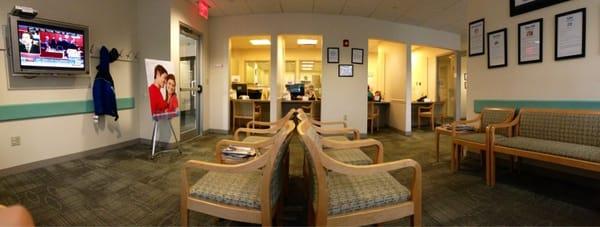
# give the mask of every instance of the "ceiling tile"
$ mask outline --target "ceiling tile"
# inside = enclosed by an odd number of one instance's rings
[[[383,0],[375,10],[370,16],[370,17],[383,20],[394,21],[402,15],[407,11],[414,6],[418,0]]]
[[[314,0],[314,8],[313,12],[317,13],[330,14],[340,14],[343,8],[346,3],[346,0]]]
[[[382,1],[383,0],[347,0],[342,12],[343,15],[358,16],[369,17],[375,10]]]
[[[299,12],[313,12],[314,1],[320,1],[318,0],[282,0],[281,3],[284,12],[296,13]]]
[[[245,2],[247,3],[250,8],[251,12],[256,14],[271,13],[280,13],[282,12],[280,0],[246,0]],[[241,0],[237,0],[240,1],[241,3]]]

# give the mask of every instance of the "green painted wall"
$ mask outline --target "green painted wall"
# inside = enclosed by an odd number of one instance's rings
[[[52,102],[44,103],[31,103],[27,104],[5,105],[0,105],[0,122],[3,121],[22,120],[36,118],[40,118],[88,113],[94,112],[93,104],[93,100],[83,100],[79,101]],[[135,107],[135,102],[133,97],[121,98],[117,99],[117,106],[119,110],[132,109]]]

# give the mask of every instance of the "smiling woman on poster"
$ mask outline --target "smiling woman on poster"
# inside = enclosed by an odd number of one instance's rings
[[[151,107],[151,111],[153,115],[156,114],[164,113],[168,107],[168,103],[164,99],[160,89],[165,87],[166,79],[168,74],[165,68],[161,65],[156,65],[154,68],[154,81],[148,88],[149,96]]]
[[[173,74],[169,74],[166,78],[166,89],[168,108],[167,106],[166,112],[177,112],[178,108],[178,101],[176,93],[176,80],[174,75]]]

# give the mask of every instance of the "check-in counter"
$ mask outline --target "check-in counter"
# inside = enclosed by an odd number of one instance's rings
[[[376,122],[379,128],[388,127],[389,125],[390,102],[388,101],[383,101],[379,102],[371,102],[375,104],[375,109],[376,107],[379,111],[379,118]]]
[[[313,108],[315,109],[310,111],[313,112],[313,117],[317,119],[320,119],[321,102],[320,100],[311,100],[307,101],[299,100],[282,100],[281,103],[281,117],[288,113],[290,109],[296,109],[304,107],[307,108]],[[303,110],[306,111],[306,109]]]

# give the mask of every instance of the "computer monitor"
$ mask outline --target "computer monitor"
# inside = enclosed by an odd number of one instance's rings
[[[261,99],[262,95],[262,89],[249,89],[247,90],[249,98],[252,99]]]
[[[247,84],[243,83],[232,83],[232,89],[236,91],[237,98],[240,99],[240,96],[243,95],[248,95],[248,93]]]
[[[286,86],[287,90],[289,91],[292,99],[299,99],[298,96],[303,96],[305,95],[304,90],[304,84],[289,84],[287,85]]]

